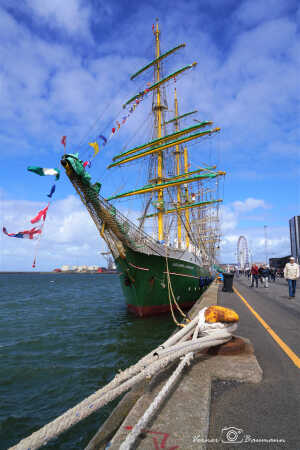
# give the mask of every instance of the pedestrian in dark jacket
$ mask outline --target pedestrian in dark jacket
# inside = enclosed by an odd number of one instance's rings
[[[265,288],[268,288],[268,281],[270,272],[268,268],[265,265],[261,267],[260,272],[261,278]]]
[[[275,282],[276,278],[276,269],[270,269],[270,273],[271,281],[274,282]]]
[[[263,279],[262,272],[263,268],[261,264],[258,269],[258,276],[261,283],[262,284],[263,284],[263,280],[262,277]]]

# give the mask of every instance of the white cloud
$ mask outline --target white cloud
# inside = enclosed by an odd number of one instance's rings
[[[264,262],[266,258],[264,227],[251,227],[245,228],[238,226],[229,233],[224,233],[221,240],[221,245],[220,262],[233,262],[237,261],[237,244],[240,236],[245,236],[247,241],[250,258],[254,261],[260,262]],[[286,256],[290,254],[290,241],[287,227],[271,227],[268,229],[267,244],[267,258]]]
[[[266,204],[265,200],[252,198],[248,198],[244,201],[237,201],[233,202],[233,206],[234,210],[240,213],[251,211],[257,208],[261,208],[266,209],[270,208],[270,206]]]
[[[282,14],[289,9],[289,3],[285,0],[266,0],[255,3],[255,7],[253,1],[248,0],[241,3],[240,7],[235,11],[234,15],[239,21],[248,26],[252,26],[262,21],[266,20],[270,20],[280,16]]]
[[[41,270],[51,270],[64,264],[73,265],[85,264],[90,265],[106,265],[100,254],[105,249],[105,245],[92,220],[78,198],[70,196],[64,199],[54,202],[49,208],[38,250],[38,261],[37,268]],[[10,238],[1,233],[0,243],[1,249],[0,270],[30,270],[36,248],[37,242],[24,239]],[[30,221],[45,204],[37,202],[10,200],[3,199],[1,213],[1,223],[6,226],[7,230],[14,233],[31,227]]]
[[[238,240],[241,235],[245,236],[247,241],[249,253],[250,261],[257,262],[265,262],[266,258],[265,241],[264,232],[263,228],[250,228],[246,229],[235,230],[235,234],[225,234],[222,239],[221,244],[221,262],[236,263],[237,261],[237,246]],[[290,241],[288,235],[288,230],[285,228],[275,228],[275,227],[269,230],[269,235],[267,241],[267,259],[275,257],[282,257],[290,254]],[[278,238],[279,234],[283,237]]]
[[[198,104],[203,108],[199,113],[202,117],[215,119],[216,123],[222,126],[225,144],[224,151],[230,150],[230,159],[237,159],[240,153],[231,151],[235,145],[244,145],[243,158],[247,160],[249,147],[263,142],[266,150],[257,156],[258,161],[270,152],[279,153],[286,143],[289,147],[288,157],[296,157],[297,141],[295,134],[298,122],[296,116],[279,127],[276,118],[293,109],[293,103],[299,99],[298,78],[300,63],[296,26],[291,17],[285,16],[284,2],[269,1],[253,7],[251,2],[244,2],[232,20],[242,17],[251,17],[248,11],[263,18],[251,29],[244,28],[237,34],[226,54],[219,49],[209,32],[199,31],[198,23],[207,19],[199,11],[196,1],[188,6],[181,4],[178,11],[173,10],[166,20],[163,43],[187,41],[188,45],[185,54],[187,61],[199,60],[199,67],[185,79],[185,87],[178,81],[178,91],[189,100],[179,105],[184,111]],[[113,29],[109,40],[103,39],[97,43],[97,52],[93,46],[85,59],[64,42],[46,41],[29,30],[0,7],[0,33],[4,44],[0,49],[0,57],[5,63],[6,69],[0,73],[0,84],[1,114],[7,125],[0,139],[3,149],[14,139],[23,142],[21,147],[30,152],[30,140],[43,140],[45,147],[58,142],[61,135],[68,133],[75,144],[87,128],[86,118],[100,117],[109,123],[109,115],[114,118],[123,100],[136,89],[127,83],[128,77],[135,69],[146,63],[145,57],[137,57],[143,49],[134,45],[133,34],[128,32],[127,22],[118,24],[117,31]],[[35,15],[72,33],[89,29],[93,12],[91,3],[83,3],[78,0],[65,1],[27,1],[27,9],[31,8]],[[136,40],[145,35],[145,22],[141,19],[153,12],[151,6],[137,8],[134,18]],[[193,11],[193,20],[189,29],[174,26],[187,9]],[[113,18],[114,9],[109,8],[104,15]],[[107,6],[97,5],[97,16]],[[127,130],[134,125],[128,123]],[[287,137],[286,127],[290,131]]]
[[[270,207],[263,199],[248,198],[243,201],[236,201],[226,206],[221,206],[221,215],[222,233],[226,235],[230,232],[236,229],[238,226],[239,221],[243,215],[243,214],[258,208],[269,209]]]
[[[248,212],[261,208],[265,210],[272,208],[262,199],[248,198],[242,201],[236,201],[228,205],[221,208],[221,229],[222,233],[221,248],[221,252],[220,256],[221,262],[236,262],[237,246],[238,240],[240,236],[245,236],[248,243],[248,248],[251,252],[254,260],[264,262],[266,257],[265,246],[265,230],[263,226],[259,227],[256,225],[251,225],[258,220],[262,221],[263,217],[249,216]],[[288,255],[290,251],[290,243],[288,227],[278,227],[270,225],[266,228],[267,238],[267,257],[276,257]],[[249,224],[247,227],[240,225],[245,223],[245,218]]]
[[[85,2],[78,0],[69,0],[65,1],[57,0],[43,0],[42,2],[38,0],[27,0],[27,5],[33,12],[36,15],[47,23],[49,27],[53,28],[57,27],[71,34],[85,35],[85,37],[90,36],[89,25],[91,14],[90,8]]]
[[[18,155],[22,148],[22,154],[40,152],[50,147],[52,149],[59,146],[61,135],[68,134],[68,145],[77,144],[92,123],[99,127],[100,120],[111,126],[112,121],[120,111],[120,107],[134,88],[127,90],[128,76],[134,66],[138,65],[136,56],[125,58],[115,52],[101,58],[97,57],[85,59],[75,52],[72,47],[58,41],[59,43],[44,40],[30,31],[0,7],[0,40],[0,60],[5,61],[5,66],[0,67],[0,100],[1,104],[0,117],[3,125],[0,131],[0,143],[3,154]],[[95,132],[95,127],[92,131],[92,137]]]
[[[235,211],[233,211],[230,207],[222,206],[221,209],[221,215],[222,233],[226,233],[235,229],[238,223],[238,217]]]
[[[104,259],[99,254],[105,249],[105,245],[88,213],[77,197],[72,195],[64,199],[54,202],[49,209],[38,253],[38,270],[51,270],[64,264],[73,265],[85,264],[92,265],[105,265]],[[265,206],[265,201],[251,198],[222,207],[222,226],[221,261],[233,262],[235,260],[237,242],[240,235],[245,235],[248,240],[248,246],[252,248],[253,257],[259,261],[263,261],[265,256],[265,246],[264,229],[255,227],[246,229],[240,227],[239,222],[249,210]],[[0,270],[30,270],[35,252],[35,243],[28,240],[21,240],[7,237],[2,234],[0,239],[1,251]],[[38,202],[8,200],[2,191],[1,214],[1,223],[7,227],[8,232],[17,232],[30,226],[30,220],[45,204]],[[268,232],[268,247],[269,257],[276,256],[282,256],[289,253],[289,245],[288,230],[284,228],[278,229],[269,227]],[[122,209],[124,214],[135,222],[139,214],[134,210]]]

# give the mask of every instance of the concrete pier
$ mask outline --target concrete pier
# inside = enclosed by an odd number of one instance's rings
[[[256,359],[251,343],[246,339],[236,340],[243,349],[235,354],[233,350],[226,352],[205,352],[196,354],[191,366],[186,368],[182,377],[138,441],[136,447],[147,450],[161,448],[170,449],[205,449],[207,445],[209,425],[212,380],[235,380],[240,382],[259,383],[262,378],[262,371]],[[86,448],[86,450],[105,449],[108,444],[110,450],[118,449],[128,433],[147,409],[179,363],[176,362],[147,382],[141,383],[125,395],[106,422],[102,426]],[[218,303],[218,291],[220,286],[214,281],[189,312],[189,316],[193,318],[201,308]]]

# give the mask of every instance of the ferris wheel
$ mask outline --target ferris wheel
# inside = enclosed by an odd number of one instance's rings
[[[240,269],[244,269],[249,266],[249,257],[247,240],[245,236],[240,236],[238,240],[237,247],[237,264]]]

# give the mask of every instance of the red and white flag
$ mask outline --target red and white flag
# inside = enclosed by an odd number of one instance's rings
[[[49,205],[48,206],[43,209],[44,210],[39,211],[39,212],[36,217],[31,220],[32,225],[33,224],[39,222],[42,218],[44,222],[45,221]]]
[[[34,239],[38,237],[38,235],[42,233],[42,227],[38,228],[35,227],[29,230],[19,231],[21,232],[15,233],[8,233],[6,228],[4,226],[3,228],[3,233],[10,237],[23,238]]]

